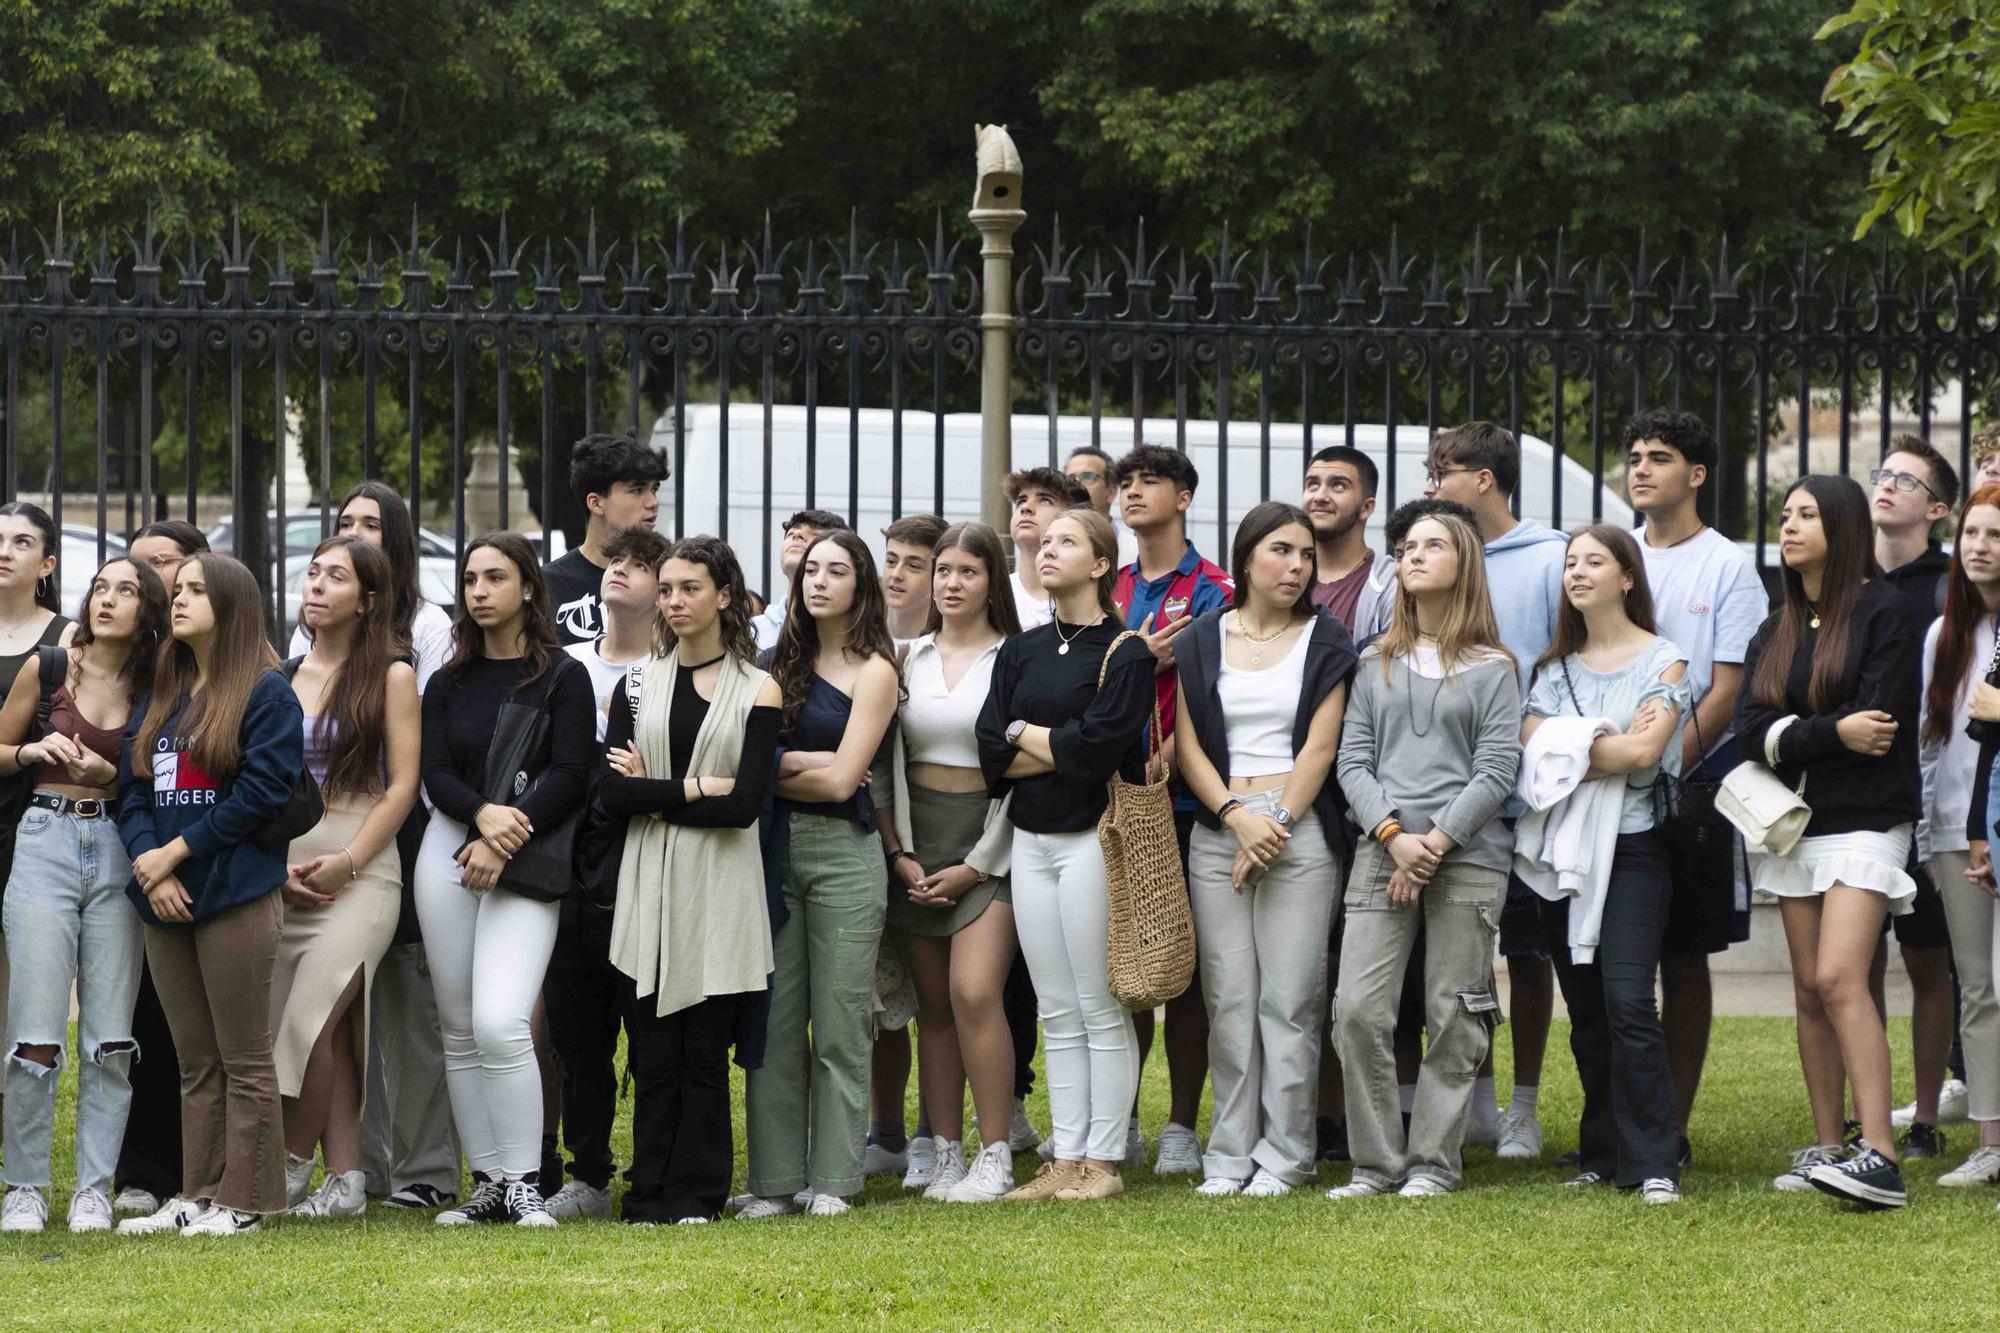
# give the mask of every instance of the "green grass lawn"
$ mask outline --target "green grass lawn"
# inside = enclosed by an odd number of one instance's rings
[[[880,1181],[848,1218],[642,1229],[597,1221],[546,1231],[435,1228],[428,1218],[376,1208],[357,1221],[282,1223],[264,1234],[230,1241],[70,1236],[59,1223],[69,1181],[69,1083],[58,1125],[56,1218],[41,1237],[0,1236],[0,1323],[55,1329],[148,1325],[360,1329],[547,1326],[772,1328],[857,1322],[905,1327],[1249,1327],[1370,1324],[1384,1327],[1854,1328],[1992,1325],[1985,1267],[2000,1240],[1999,1192],[1940,1190],[1933,1180],[1972,1146],[1969,1127],[1953,1128],[1948,1159],[1911,1164],[1912,1206],[1899,1215],[1859,1214],[1820,1196],[1778,1195],[1767,1182],[1811,1131],[1788,1020],[1721,1020],[1693,1134],[1698,1156],[1681,1207],[1649,1208],[1615,1190],[1566,1191],[1552,1157],[1573,1145],[1579,1094],[1559,1022],[1541,1100],[1551,1160],[1533,1167],[1499,1163],[1487,1150],[1470,1154],[1468,1188],[1449,1198],[1331,1203],[1316,1189],[1277,1200],[1198,1199],[1191,1179],[1129,1172],[1127,1198],[1107,1204],[963,1207],[921,1203]],[[1165,1116],[1165,1072],[1158,1046],[1144,1084],[1148,1138]],[[1907,1022],[1891,1031],[1899,1062],[1907,1051]],[[1322,1187],[1345,1180],[1345,1166],[1322,1168]],[[625,1155],[630,1121],[620,1118],[618,1152]],[[1030,1108],[1047,1125],[1040,1088]]]

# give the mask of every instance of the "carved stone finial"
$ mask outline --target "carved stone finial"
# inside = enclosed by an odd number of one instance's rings
[[[977,188],[973,208],[978,209],[1021,210],[1022,162],[1004,125],[975,125]]]

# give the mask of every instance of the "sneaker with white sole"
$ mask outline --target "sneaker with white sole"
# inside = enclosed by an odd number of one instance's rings
[[[922,1198],[934,1201],[943,1201],[950,1190],[966,1178],[967,1170],[962,1142],[934,1138],[933,1168],[930,1184],[923,1189]],[[910,1187],[906,1176],[905,1187]],[[913,1160],[912,1171],[916,1168]]]
[[[1326,1194],[1327,1199],[1339,1201],[1387,1196],[1397,1193],[1397,1187],[1362,1178],[1355,1178],[1346,1184],[1329,1189]]]
[[[1793,1155],[1791,1169],[1772,1179],[1772,1188],[1784,1192],[1805,1192],[1811,1189],[1810,1174],[1817,1166],[1839,1163],[1848,1153],[1844,1146],[1828,1145],[1813,1145],[1797,1150]]]
[[[1042,1136],[1029,1117],[1023,1099],[1016,1098],[1013,1104],[1013,1114],[1007,1141],[1011,1152],[1018,1153],[1036,1148],[1042,1141]]]
[[[815,1194],[811,1203],[806,1209],[807,1215],[815,1217],[832,1217],[844,1215],[852,1211],[852,1206],[844,1197],[828,1194]]]
[[[599,1187],[571,1178],[555,1194],[545,1200],[546,1211],[555,1218],[609,1217],[613,1208],[609,1187]]]
[[[1876,1210],[1898,1209],[1907,1203],[1907,1195],[1900,1167],[1864,1141],[1855,1153],[1842,1162],[1817,1165],[1809,1172],[1809,1183],[1815,1189]]]
[[[697,1215],[678,1219],[673,1224],[678,1226],[695,1225],[705,1225],[711,1221],[710,1217]]]
[[[356,1171],[328,1173],[317,1190],[289,1211],[291,1216],[328,1218],[358,1216],[364,1214],[368,1203],[365,1172]]]
[[[43,1230],[49,1214],[47,1202],[41,1189],[31,1186],[15,1186],[8,1191],[4,1203],[0,1205],[0,1232],[13,1233],[38,1233]]]
[[[151,1192],[136,1186],[128,1186],[119,1192],[113,1202],[114,1213],[121,1216],[150,1214],[159,1210],[162,1201]]]
[[[117,1233],[127,1235],[148,1235],[182,1230],[210,1210],[206,1201],[176,1195],[150,1214],[125,1219],[118,1224]]]
[[[211,1207],[180,1230],[183,1237],[224,1237],[248,1234],[262,1229],[262,1218],[256,1214],[223,1207]]]
[[[80,1188],[71,1193],[67,1214],[68,1229],[74,1234],[111,1231],[114,1220],[114,1212],[111,1201],[103,1191],[95,1188]]]
[[[1981,1145],[1961,1164],[1938,1177],[1937,1184],[1947,1187],[1961,1188],[1992,1184],[2000,1180],[2000,1148]]]
[[[499,1223],[508,1220],[505,1185],[503,1181],[474,1174],[474,1191],[463,1204],[438,1212],[434,1224],[442,1226],[461,1226]]]
[[[1968,1116],[1969,1090],[1964,1080],[1949,1076],[1940,1087],[1936,1124],[1952,1123],[1966,1120]],[[1907,1128],[1916,1122],[1917,1103],[1913,1102],[1892,1111],[1892,1125],[1897,1129]]]
[[[924,1190],[931,1186],[937,1178],[940,1139],[926,1135],[912,1138],[906,1151],[907,1165],[901,1185],[906,1190]],[[960,1166],[962,1171],[962,1156]]]
[[[1205,1179],[1194,1188],[1198,1196],[1216,1198],[1237,1196],[1243,1192],[1245,1182],[1234,1177],[1220,1176],[1213,1176]]]
[[[1414,1176],[1409,1178],[1398,1192],[1399,1197],[1408,1198],[1421,1198],[1445,1195],[1454,1192],[1454,1188],[1427,1176]]]
[[[795,1196],[764,1197],[754,1195],[736,1211],[735,1216],[738,1221],[757,1221],[786,1216],[797,1215],[804,1211],[804,1207]]]
[[[558,1220],[551,1213],[534,1180],[520,1179],[508,1182],[505,1188],[504,1203],[508,1221],[517,1226],[544,1228],[558,1226]]]
[[[1649,1205],[1679,1204],[1682,1198],[1677,1182],[1664,1178],[1648,1178],[1640,1185],[1640,1196],[1642,1203]]]
[[[1162,1130],[1158,1139],[1153,1171],[1156,1176],[1178,1174],[1199,1175],[1203,1169],[1201,1146],[1193,1130],[1170,1121]]]
[[[1292,1186],[1265,1168],[1259,1167],[1248,1183],[1243,1186],[1242,1193],[1245,1197],[1269,1198],[1280,1197],[1291,1192]]]
[[[1126,1152],[1122,1163],[1134,1169],[1145,1164],[1147,1157],[1146,1140],[1137,1118],[1129,1119]],[[1053,1158],[1053,1149],[1049,1157]]]
[[[1609,1183],[1599,1172],[1592,1170],[1583,1170],[1571,1178],[1563,1182],[1564,1188],[1584,1188],[1603,1185]]]
[[[1497,1115],[1489,1118],[1476,1115],[1469,1116],[1462,1146],[1495,1148],[1500,1139],[1504,1123],[1504,1115]]]
[[[297,1206],[305,1200],[310,1192],[312,1178],[319,1164],[314,1157],[301,1157],[288,1153],[285,1169],[286,1189],[286,1205],[288,1209]]]
[[[1015,1187],[1012,1149],[1006,1141],[983,1146],[960,1180],[942,1195],[943,1202],[973,1204],[997,1202]]]
[[[1537,1115],[1532,1109],[1517,1114],[1511,1107],[1503,1116],[1496,1146],[1496,1154],[1500,1159],[1526,1161],[1539,1159],[1543,1149],[1543,1131]]]
[[[893,1152],[874,1142],[865,1144],[862,1168],[864,1177],[869,1178],[887,1175],[902,1175],[907,1171],[909,1163],[907,1150]]]
[[[382,1200],[384,1206],[401,1209],[423,1210],[449,1208],[456,1205],[458,1198],[456,1194],[443,1191],[427,1183],[418,1182],[401,1187]]]

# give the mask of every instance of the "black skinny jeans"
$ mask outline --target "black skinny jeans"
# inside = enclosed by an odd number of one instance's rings
[[[622,1203],[622,1220],[632,1223],[673,1223],[690,1217],[719,1218],[728,1195],[733,1167],[733,1134],[729,1088],[729,1050],[747,994],[716,995],[665,1017],[656,1016],[657,996],[636,997],[633,981],[621,977],[627,1024],[629,1064],[635,1087],[632,1164],[626,1173],[629,1186]]]
[[[1655,831],[1618,836],[1595,960],[1592,964],[1573,964],[1567,947],[1570,900],[1539,904],[1560,986],[1572,1020],[1571,1045],[1585,1099],[1579,1130],[1580,1165],[1625,1188],[1636,1187],[1652,1177],[1678,1181],[1678,1128],[1664,1036],[1655,1002],[1655,983],[1672,889],[1666,852]]]
[[[630,983],[609,963],[612,911],[591,906],[582,892],[572,892],[561,903],[557,941],[542,988],[550,1042],[559,1075],[562,1140],[570,1155],[568,1176],[601,1189],[608,1188],[615,1169],[610,1142],[619,1097],[615,1059]],[[561,1184],[561,1174],[543,1181],[543,1192],[552,1194]]]
[[[182,1182],[181,1097],[179,1062],[175,1046],[148,964],[143,967],[131,1030],[139,1051],[130,1071],[132,1098],[116,1174],[116,1189],[139,1188],[155,1195],[163,1202],[181,1191]]]

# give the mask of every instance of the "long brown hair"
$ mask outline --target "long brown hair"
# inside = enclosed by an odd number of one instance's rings
[[[1655,612],[1642,555],[1633,537],[1625,529],[1612,525],[1599,523],[1583,526],[1570,535],[1569,546],[1586,537],[1596,541],[1610,552],[1624,574],[1632,580],[1632,586],[1623,599],[1624,614],[1632,624],[1648,634],[1658,634]],[[1588,634],[1583,613],[1573,605],[1567,594],[1565,577],[1565,589],[1559,604],[1556,629],[1551,645],[1535,664],[1535,671],[1581,651],[1587,642]]]
[[[1986,612],[1985,602],[1956,553],[1963,548],[1966,517],[1975,506],[2000,507],[2000,485],[1988,485],[1975,490],[1966,500],[1954,536],[1954,553],[1947,576],[1944,609],[1936,647],[1931,679],[1926,698],[1920,740],[1927,744],[1942,744],[1948,737],[1959,700],[1964,694],[1974,651],[1973,631]]]
[[[386,733],[386,676],[399,651],[394,624],[397,606],[394,569],[385,552],[359,538],[339,536],[324,540],[313,553],[314,562],[333,550],[344,551],[350,559],[362,599],[362,612],[355,625],[346,656],[333,673],[314,727],[315,740],[324,745],[329,729],[334,729],[324,786],[329,793],[371,794],[383,790],[382,762]]]
[[[749,596],[740,564],[727,543],[711,535],[696,535],[673,544],[656,567],[656,573],[662,571],[666,562],[677,559],[703,567],[718,590],[728,595],[728,603],[719,609],[718,624],[723,649],[740,663],[753,666],[757,659]],[[655,655],[663,657],[674,651],[678,640],[663,616],[656,619]]]
[[[803,586],[806,567],[818,545],[834,543],[846,554],[854,571],[855,589],[844,653],[860,660],[877,655],[895,666],[894,642],[887,629],[886,604],[871,550],[857,534],[844,529],[820,534],[802,554],[792,576],[785,621],[773,653],[769,673],[778,680],[782,691],[781,734],[790,735],[812,685],[820,646],[817,623],[806,610]]]
[[[1301,507],[1287,502],[1267,500],[1251,508],[1240,521],[1233,541],[1230,572],[1235,591],[1235,601],[1238,607],[1248,600],[1250,588],[1249,573],[1254,553],[1263,540],[1282,527],[1296,525],[1304,528],[1309,538],[1306,547],[1308,572],[1293,605],[1285,609],[1292,614],[1312,611],[1311,595],[1318,580],[1317,555],[1311,536],[1314,531],[1309,517]]]
[[[1474,525],[1450,513],[1433,513],[1416,520],[1434,522],[1445,528],[1458,560],[1458,571],[1446,617],[1436,637],[1439,660],[1448,676],[1454,668],[1492,654],[1513,663],[1513,656],[1502,644],[1492,606],[1480,537]],[[1395,658],[1413,655],[1419,635],[1415,596],[1403,587],[1399,567],[1397,591],[1389,628],[1379,638],[1381,670],[1386,681]]]
[[[154,571],[128,556],[120,556],[104,562],[79,607],[71,644],[69,682],[73,687],[80,679],[80,651],[97,641],[90,608],[96,595],[96,584],[115,565],[126,564],[134,570],[140,604],[132,638],[121,674],[127,688],[127,707],[151,690],[160,647],[168,638],[170,630],[169,600],[164,586]]]
[[[932,548],[933,561],[951,550],[962,550],[977,556],[987,573],[986,619],[991,628],[1008,638],[1021,632],[1018,608],[1013,598],[1004,548],[994,528],[979,522],[961,522],[945,529]],[[942,616],[933,596],[927,614],[924,633],[936,634],[942,626]]]
[[[417,529],[407,504],[395,489],[381,481],[363,480],[348,489],[335,510],[336,520],[354,500],[364,498],[374,501],[378,509],[381,534],[380,552],[386,559],[390,571],[391,603],[390,619],[393,632],[407,646],[411,639],[414,618],[425,602],[422,594]]]
[[[1109,519],[1088,505],[1070,508],[1056,515],[1044,528],[1044,538],[1056,522],[1067,520],[1077,523],[1083,530],[1092,548],[1093,559],[1104,559],[1107,563],[1107,571],[1097,581],[1098,602],[1103,613],[1115,621],[1121,616],[1115,597],[1119,568],[1116,530]]]
[[[1859,484],[1847,476],[1808,475],[1787,491],[1787,501],[1803,489],[1817,505],[1827,547],[1817,611],[1821,626],[1814,646],[1807,705],[1814,713],[1836,705],[1845,680],[1852,608],[1865,581],[1882,577],[1875,555],[1866,495]],[[1762,653],[1752,685],[1754,697],[1769,708],[1785,708],[1787,679],[1816,609],[1806,599],[1802,577],[1788,565],[1781,566],[1782,603],[1777,624]]]
[[[532,546],[516,532],[502,531],[483,534],[469,543],[460,559],[458,571],[459,591],[452,631],[453,651],[442,669],[448,676],[455,676],[468,662],[485,657],[485,632],[471,616],[464,590],[465,570],[473,553],[482,548],[493,548],[512,563],[523,586],[522,631],[524,657],[530,664],[531,672],[514,686],[510,694],[538,680],[560,654],[560,639],[555,630],[549,594]]]
[[[198,696],[194,691],[198,670],[193,647],[184,641],[168,638],[162,644],[154,672],[154,686],[147,709],[135,733],[132,747],[134,776],[149,777],[152,754],[170,718],[185,705],[185,712],[177,729],[182,746],[213,779],[237,772],[242,756],[241,727],[250,696],[264,674],[278,666],[278,659],[266,637],[262,593],[251,571],[234,557],[205,551],[184,561],[175,575],[177,583],[198,574],[213,612],[214,629],[208,656],[208,674]]]

